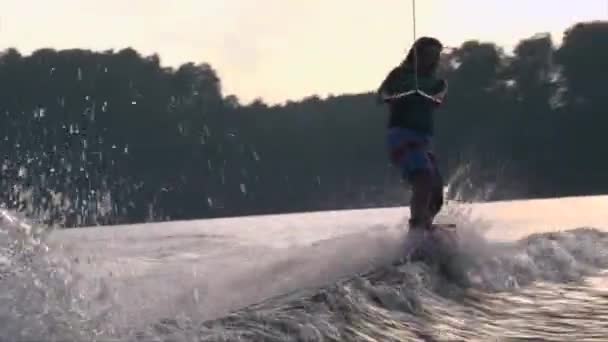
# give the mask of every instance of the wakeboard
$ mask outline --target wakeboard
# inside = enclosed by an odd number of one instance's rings
[[[432,228],[449,229],[454,229],[458,226],[454,223],[433,223],[432,226]]]

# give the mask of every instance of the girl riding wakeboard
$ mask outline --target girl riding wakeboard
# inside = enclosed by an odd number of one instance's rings
[[[443,206],[443,181],[437,166],[431,145],[434,134],[434,112],[441,104],[447,92],[447,81],[436,76],[443,46],[439,40],[429,37],[421,37],[415,41],[404,61],[389,73],[378,89],[378,99],[389,106],[389,115],[387,141],[391,162],[400,169],[402,178],[411,184],[413,193],[410,205],[410,217],[409,221],[410,231],[420,229],[431,229],[435,217]]]

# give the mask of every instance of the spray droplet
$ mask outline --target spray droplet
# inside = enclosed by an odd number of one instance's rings
[[[194,301],[197,303],[199,302],[199,292],[197,288],[195,288],[193,292]]]
[[[46,109],[44,108],[38,108],[38,109],[34,111],[34,117],[37,118],[43,118],[46,114]]]
[[[27,169],[24,167],[20,167],[18,172],[18,176],[21,177],[26,177],[27,175]]]
[[[247,193],[246,186],[244,183],[241,183],[240,186],[241,191],[244,195],[245,194]]]

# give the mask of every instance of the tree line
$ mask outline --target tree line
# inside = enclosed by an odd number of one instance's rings
[[[388,163],[384,142],[387,110],[375,103],[373,92],[324,98],[313,96],[279,105],[269,105],[260,99],[242,105],[236,96],[223,94],[219,77],[208,63],[187,63],[175,68],[163,67],[157,55],[143,56],[131,48],[115,51],[64,50],[40,49],[26,56],[11,47],[0,54],[0,118],[2,162],[0,173],[0,195],[3,206],[22,211],[44,222],[64,227],[149,221],[380,206],[404,205],[407,199],[397,173]],[[510,54],[492,42],[468,41],[442,55],[441,73],[451,85],[446,104],[437,114],[436,147],[443,173],[458,194],[471,197],[485,189],[487,200],[603,193],[608,190],[608,160],[605,156],[608,99],[605,95],[605,74],[608,69],[608,22],[577,23],[565,32],[563,41],[558,48],[549,35],[541,34],[522,40]]]

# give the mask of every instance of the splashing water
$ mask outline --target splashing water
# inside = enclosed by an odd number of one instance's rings
[[[577,229],[566,232],[535,234],[513,243],[494,243],[483,239],[483,232],[489,226],[481,220],[471,220],[469,208],[454,202],[447,206],[438,220],[458,223],[461,247],[452,271],[464,275],[465,282],[449,277],[436,265],[419,262],[390,264],[313,289],[302,289],[269,299],[212,320],[204,320],[195,314],[167,317],[136,331],[115,331],[111,304],[100,307],[98,297],[107,295],[104,287],[79,286],[82,281],[74,270],[73,262],[61,251],[54,251],[44,242],[50,230],[37,226],[9,211],[0,212],[0,340],[19,341],[92,341],[113,338],[123,341],[310,341],[489,340],[496,337],[515,338],[541,338],[548,340],[600,340],[608,326],[608,297],[584,284],[584,278],[608,267],[608,234],[592,229]],[[204,308],[206,301],[204,292],[193,292],[193,305]],[[141,241],[141,249],[148,247]]]
[[[0,294],[0,341],[94,341],[96,336],[103,331],[92,323],[100,320],[87,315],[85,296],[76,290],[78,279],[70,270],[69,263],[56,256],[52,256],[52,252],[43,241],[48,231],[32,225],[23,218],[6,210],[0,210]]]

